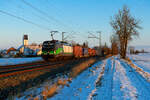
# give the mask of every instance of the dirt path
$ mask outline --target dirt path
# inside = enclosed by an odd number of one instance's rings
[[[95,93],[97,93],[97,95],[96,96],[91,99],[93,100],[150,100],[150,94],[149,96],[150,90],[150,83],[146,81],[147,80],[138,73],[129,65],[123,60],[118,59],[117,57],[113,57],[112,59],[109,58],[105,67],[104,75],[102,77],[101,82],[101,86],[97,87],[97,89]]]
[[[126,70],[126,75],[129,79],[129,80],[134,87],[135,89],[135,90],[134,92],[132,88],[131,90],[133,91],[129,94],[133,93],[134,95],[135,98],[136,96],[136,99],[143,100],[150,100],[150,94],[149,96],[150,90],[150,83],[146,81],[147,80],[143,77],[137,72],[129,65],[123,61],[120,61],[121,66]]]
[[[113,80],[112,82],[114,70],[113,65],[113,61],[110,57],[109,59],[107,59],[105,67],[104,75],[101,77],[101,80],[99,80],[101,84],[97,85],[96,89],[97,87],[97,89],[95,93],[96,93],[96,96],[92,96],[94,97],[91,99],[98,100],[111,100],[112,96]]]

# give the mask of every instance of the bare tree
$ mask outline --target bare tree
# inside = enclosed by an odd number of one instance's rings
[[[140,20],[135,19],[135,18],[130,15],[130,12],[129,7],[128,9],[125,5],[122,10],[119,10],[118,15],[117,13],[114,17],[114,19],[112,19],[110,23],[113,28],[114,32],[118,37],[119,43],[120,54],[121,58],[125,58],[124,59],[126,58],[126,54],[127,48],[129,41],[133,39],[133,36],[138,36],[139,34],[138,29],[141,29],[140,25],[139,27]]]

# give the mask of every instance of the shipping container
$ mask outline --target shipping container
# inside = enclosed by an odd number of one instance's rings
[[[88,52],[89,56],[92,56],[92,49],[90,48],[88,48]]]
[[[92,56],[96,56],[96,50],[92,49]]]
[[[74,46],[73,49],[73,53],[75,58],[79,58],[82,57],[82,53],[83,55],[82,51],[82,47],[80,46]]]

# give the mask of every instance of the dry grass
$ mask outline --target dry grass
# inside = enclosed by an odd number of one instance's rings
[[[34,78],[41,75],[45,73],[45,71],[35,71],[33,72],[29,72],[21,74],[15,75],[16,76],[11,76],[4,78],[0,79],[0,89],[3,89],[9,87],[14,87],[20,84],[21,84],[21,83]]]
[[[36,97],[32,100],[40,100],[39,97]]]
[[[45,86],[45,87],[41,94],[42,94],[44,100],[45,100],[50,97],[51,97],[55,94],[57,93],[57,92],[60,88],[61,85],[63,87],[66,86],[64,85],[69,86],[68,82],[69,82],[73,79],[69,78],[67,79],[58,79],[58,81],[49,87],[50,86]]]
[[[114,55],[110,54],[109,54],[105,56],[107,57],[105,58],[108,58]]]
[[[80,73],[87,68],[97,60],[95,59],[90,59],[80,64],[73,68],[70,74],[70,77],[75,77]]]
[[[39,81],[41,80],[36,78],[39,77],[46,74],[44,73],[47,73],[47,70],[41,70],[43,71],[38,71],[28,72],[20,74],[13,76],[11,76],[3,78],[0,79],[0,98],[1,100],[6,99],[9,95],[13,95],[20,92],[24,91],[26,88],[30,88],[32,86],[38,84],[34,81]]]
[[[48,98],[46,97],[51,97],[52,96],[56,93],[58,89],[58,85],[56,83],[54,84],[50,87],[46,86],[44,90],[42,92],[43,99],[46,100]]]
[[[67,85],[68,81],[69,80],[64,80],[60,79],[57,81],[57,85],[62,85],[63,86]]]
[[[57,93],[57,92],[61,87],[59,86],[62,86],[62,88],[65,86],[69,86],[69,84],[68,83],[72,81],[72,78],[67,78],[69,79],[58,79],[58,81],[52,85],[50,86],[45,86],[44,90],[41,92],[41,94],[44,100],[46,100],[46,99],[51,97]],[[82,91],[82,89],[78,89],[81,91]]]
[[[40,76],[44,75],[49,71],[46,69],[42,69],[44,70],[38,70],[29,72],[25,72],[21,74],[18,74],[10,76],[4,78],[0,78],[0,91],[3,90],[7,89],[6,91],[2,92],[5,94],[2,95],[0,95],[0,99],[2,97],[8,97],[4,95],[9,95],[9,93],[7,93],[7,90],[10,91],[8,92],[14,91],[11,89],[17,88],[15,87],[19,86],[23,84],[21,83],[25,83],[31,80],[32,83],[33,85],[34,83],[34,81],[32,81],[33,80]],[[45,98],[53,96],[56,92],[57,94],[57,92],[60,87],[69,86],[69,84],[68,83],[72,81],[72,78],[76,76],[84,70],[89,67],[89,65],[93,64],[96,60],[91,58],[92,59],[89,59],[83,62],[79,62],[81,63],[74,66],[73,64],[72,67],[74,68],[72,68],[70,73],[72,73],[68,76],[71,78],[65,79],[59,79],[56,83],[49,87],[48,86],[44,88],[44,90],[42,92],[43,99],[47,99]],[[24,84],[23,86],[24,87],[24,85],[28,85],[31,86],[30,83],[26,83],[28,84]],[[36,100],[40,99],[37,97],[38,98],[33,98]],[[22,89],[22,85],[21,87],[20,89]],[[25,87],[26,89],[28,86]],[[15,89],[14,93],[16,91]],[[35,84],[37,84],[36,82]],[[9,90],[10,89],[12,90]]]
[[[99,75],[97,80],[96,81],[96,86],[101,86],[101,81],[102,77],[104,74],[106,62],[105,61],[103,67],[102,65],[102,70]]]
[[[58,81],[51,86],[49,87],[50,86],[46,86],[42,92],[43,99],[45,100],[50,97],[57,93],[57,92],[60,88],[61,85],[63,89],[64,86],[69,86],[69,84],[67,83],[72,82],[72,78],[76,76],[84,70],[89,67],[89,65],[93,64],[96,60],[97,59],[90,59],[86,61],[81,63],[78,65],[77,65],[74,67],[73,68],[70,73],[71,73],[69,77],[71,78],[65,79],[58,79]],[[80,87],[79,89],[80,93],[82,90]]]

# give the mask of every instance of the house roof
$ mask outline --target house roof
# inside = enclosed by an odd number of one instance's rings
[[[13,47],[12,47],[7,50],[7,54],[11,51],[18,51]]]

